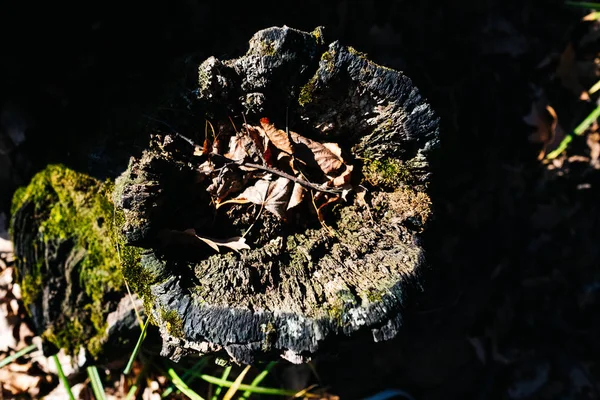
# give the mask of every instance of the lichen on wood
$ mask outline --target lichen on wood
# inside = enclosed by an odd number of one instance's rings
[[[135,278],[138,291],[144,294],[147,310],[160,328],[164,341],[162,353],[175,359],[189,352],[203,353],[226,352],[234,361],[246,363],[279,356],[294,362],[304,362],[316,354],[324,341],[369,330],[376,341],[394,338],[402,323],[401,309],[407,287],[415,282],[425,260],[418,238],[431,214],[431,203],[425,191],[430,177],[428,156],[438,143],[437,119],[405,74],[371,63],[365,56],[336,42],[326,46],[321,30],[309,34],[285,27],[268,29],[255,33],[246,56],[224,62],[212,57],[200,65],[196,126],[181,127],[184,132],[203,132],[187,138],[172,132],[156,131],[143,155],[131,159],[128,170],[117,180],[114,200],[124,217],[122,230],[127,243],[144,248]],[[201,168],[211,153],[206,144],[240,136],[248,126],[256,126],[267,116],[294,139],[295,131],[317,143],[334,143],[341,148],[344,162],[353,168],[349,188],[341,198],[323,208],[323,215],[315,211],[313,188],[304,202],[285,217],[264,211],[259,205],[225,201],[218,209]],[[189,232],[219,239],[243,236],[250,249],[219,252],[192,238]],[[243,163],[221,169],[243,187],[231,188],[234,197],[248,185]]]

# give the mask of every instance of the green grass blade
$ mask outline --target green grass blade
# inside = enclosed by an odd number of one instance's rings
[[[125,400],[131,400],[135,398],[137,391],[139,387],[137,380],[136,383],[132,386],[131,387],[127,394],[125,398]]]
[[[209,357],[203,357],[197,362],[188,370],[185,371],[181,377],[182,381],[187,382],[188,384],[196,378],[204,368],[209,361]],[[171,385],[164,391],[161,397],[166,399],[172,392],[174,387],[175,386]]]
[[[37,349],[37,346],[33,344],[19,351],[12,355],[6,357],[0,361],[0,368],[1,368],[13,362],[24,355],[33,351]]]
[[[240,384],[238,390],[250,391],[252,393],[269,395],[290,396],[295,396],[298,391],[294,391],[276,388],[263,387],[257,386],[253,387],[250,385]],[[199,378],[207,382],[217,385],[225,387],[231,387],[235,382],[224,380],[219,378],[204,374],[200,374]],[[321,396],[313,394],[307,393],[303,396],[306,398],[321,398]]]
[[[561,142],[557,148],[551,152],[546,155],[546,159],[550,160],[555,158],[559,156],[562,152],[566,150],[568,146],[573,139],[573,135],[567,135]]]
[[[230,400],[232,399],[234,394],[238,391],[241,384],[245,376],[252,366],[248,365],[247,365],[244,369],[237,377],[233,383],[233,384],[225,394],[223,397],[223,400]]]
[[[141,332],[135,347],[129,360],[123,372],[124,375],[128,375],[131,370],[133,366],[133,364],[141,348],[142,343],[146,336],[147,329],[149,322],[150,318],[148,318],[144,324]]]
[[[221,380],[226,380],[230,373],[232,368],[232,366],[227,366],[224,371],[222,375]],[[222,390],[222,386],[220,385],[219,384],[211,400],[217,400]]]
[[[185,383],[177,374],[172,368],[169,368],[167,372],[170,377],[172,382],[179,391],[188,397],[193,400],[206,400],[203,398],[187,386]]]
[[[566,0],[565,5],[575,7],[591,9],[596,10],[600,10],[600,3],[588,2],[583,2],[567,1]]]
[[[87,372],[90,379],[91,386],[96,400],[106,400],[105,393],[101,380],[96,367],[95,366],[91,366],[87,368]]]
[[[592,94],[600,90],[600,80],[596,82],[588,91],[589,94]],[[594,15],[596,19],[600,19],[600,12],[595,12]]]
[[[546,159],[553,159],[560,155],[568,146],[573,139],[573,135],[582,135],[600,116],[600,104],[574,129],[573,134],[569,134],[564,138],[556,149],[546,155]]]
[[[57,370],[59,378],[61,381],[68,395],[70,400],[75,400],[75,399],[70,386],[67,378],[65,375],[59,360],[58,359],[57,355],[53,355],[52,357],[55,363]]]
[[[142,369],[137,377],[135,382],[132,386],[128,392],[126,397],[125,400],[130,400],[134,399],[138,390],[141,385],[142,380],[146,377],[148,371],[151,364],[150,360],[143,361],[143,365]]]
[[[278,363],[274,361],[271,362],[269,362],[265,368],[260,374],[256,376],[254,380],[251,382],[250,387],[253,388],[257,387],[265,378],[273,367]],[[248,390],[246,390],[239,399],[248,399],[250,396],[252,392]]]
[[[574,129],[574,133],[577,135],[582,135],[600,116],[600,105],[599,105]]]

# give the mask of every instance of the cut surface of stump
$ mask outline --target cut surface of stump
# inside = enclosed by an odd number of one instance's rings
[[[375,341],[393,339],[402,324],[401,309],[406,287],[412,283],[424,264],[424,254],[418,239],[431,213],[431,204],[425,191],[430,176],[428,155],[438,144],[438,120],[405,74],[372,63],[361,54],[336,42],[326,46],[320,29],[307,33],[285,27],[267,29],[254,34],[247,55],[231,60],[207,59],[199,68],[198,99],[191,105],[198,119],[190,118],[179,133],[156,131],[142,156],[132,159],[128,169],[117,181],[113,198],[124,214],[123,235],[140,259],[123,271],[128,280],[144,297],[145,305],[164,336],[163,354],[175,359],[189,353],[227,353],[235,362],[250,363],[258,359],[282,357],[296,363],[308,361],[325,341],[335,342],[338,336],[369,330]]]

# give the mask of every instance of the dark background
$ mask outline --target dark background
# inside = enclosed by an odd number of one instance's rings
[[[535,159],[540,148],[528,140],[533,128],[523,122],[540,90],[552,101],[565,129],[571,129],[594,107],[561,86],[556,77],[557,62],[569,42],[575,47],[577,60],[597,57],[598,41],[580,40],[597,26],[580,21],[586,10],[566,7],[561,1],[429,1],[256,1],[237,3],[178,0],[161,2],[1,2],[0,11],[0,210],[8,213],[12,191],[49,163],[59,162],[101,178],[113,178],[125,169],[127,158],[145,145],[144,127],[168,97],[194,79],[192,66],[213,54],[222,60],[243,54],[254,31],[282,24],[309,31],[323,24],[327,43],[337,39],[362,51],[379,64],[403,70],[410,76],[441,118],[442,146],[434,161],[435,175],[431,190],[436,215],[424,239],[430,266],[423,276],[422,291],[413,293],[405,311],[406,329],[399,339],[370,348],[356,347],[316,362],[321,383],[344,399],[365,396],[385,389],[402,388],[418,399],[457,398],[598,398],[599,367],[600,307],[598,176],[585,138],[578,138],[568,152],[583,159],[568,159],[555,169]]]

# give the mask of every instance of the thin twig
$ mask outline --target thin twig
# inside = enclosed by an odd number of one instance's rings
[[[336,189],[327,189],[320,186],[296,177],[279,170],[262,165],[233,160],[217,153],[210,153],[208,157],[216,157],[228,164],[234,164],[245,167],[258,169],[283,177],[301,185],[306,188],[333,194],[338,194],[342,193],[342,190]],[[178,133],[177,135],[192,145],[197,146],[192,140]]]
[[[331,189],[327,189],[320,186],[296,177],[294,176],[270,167],[252,163],[247,163],[240,160],[240,161],[233,160],[219,154],[213,153],[209,156],[215,156],[220,159],[229,164],[234,164],[245,167],[259,169],[279,176],[288,179],[305,187],[311,189],[323,192],[334,194],[338,194],[342,192],[342,190]]]

